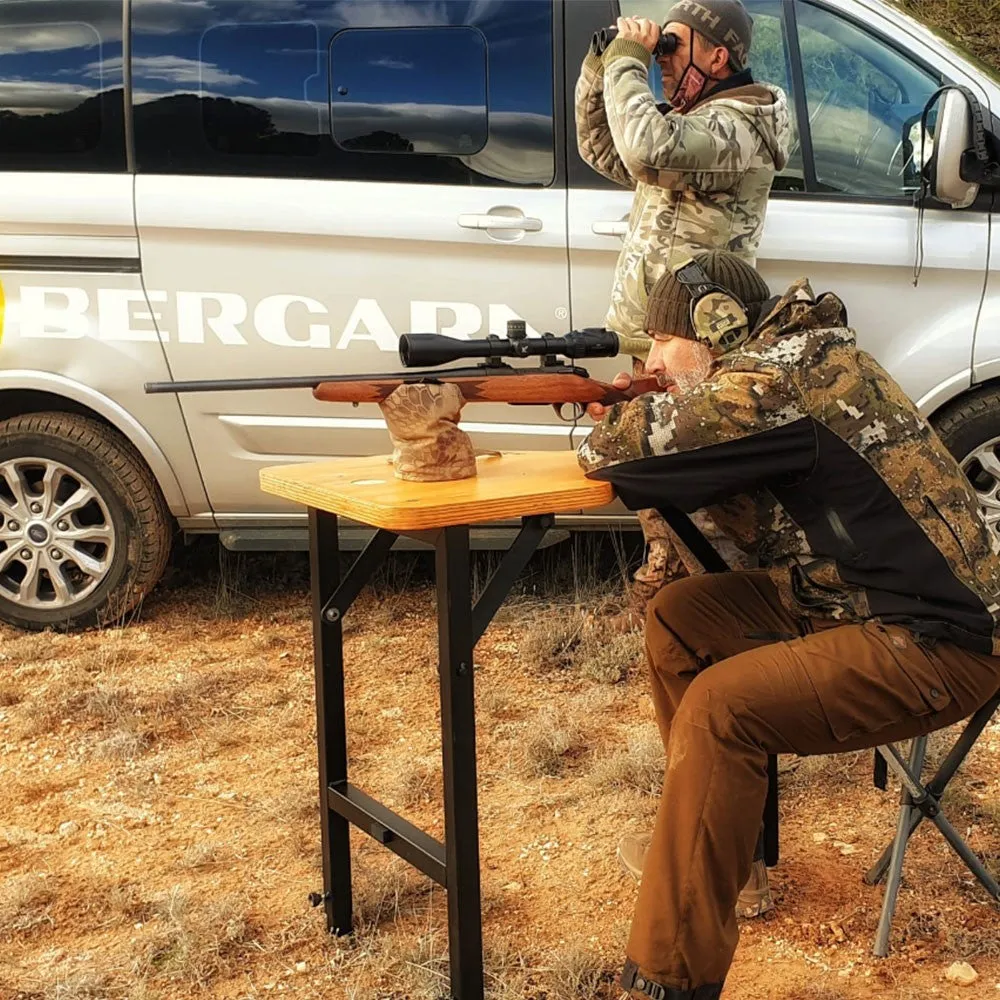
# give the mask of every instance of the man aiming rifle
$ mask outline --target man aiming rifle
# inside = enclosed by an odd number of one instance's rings
[[[645,631],[654,705],[668,762],[651,843],[637,856],[642,878],[620,984],[635,997],[657,1000],[714,1000],[719,997],[738,942],[737,899],[751,875],[767,791],[767,755],[856,751],[921,736],[971,716],[1000,689],[1000,558],[974,493],[952,455],[895,382],[870,355],[858,349],[843,305],[833,293],[816,295],[804,278],[761,305],[755,272],[737,259],[728,262],[741,281],[713,281],[711,256],[678,262],[655,289],[674,318],[673,329],[656,330],[646,366],[677,388],[589,411],[601,421],[579,448],[579,461],[589,476],[609,480],[628,507],[707,508],[716,524],[757,555],[762,570],[694,576],[665,585],[650,603]]]
[[[578,149],[584,161],[607,178],[635,191],[626,234],[617,262],[605,326],[620,335],[623,353],[632,355],[637,373],[650,346],[645,323],[648,292],[665,271],[672,256],[713,249],[728,250],[749,264],[755,261],[774,174],[786,164],[790,131],[787,99],[779,88],[754,82],[749,63],[753,23],[740,0],[681,0],[668,9],[663,28],[647,18],[619,18],[616,30],[598,33],[582,65],[575,93]],[[671,531],[654,510],[638,512],[648,548],[645,564],[638,570],[621,625],[640,624],[646,603],[664,582],[685,572]],[[648,83],[649,57],[655,56],[668,104],[657,105]],[[731,545],[724,554],[734,561],[740,553]]]

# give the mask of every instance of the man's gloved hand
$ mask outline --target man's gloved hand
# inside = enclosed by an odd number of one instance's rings
[[[610,408],[594,401],[593,403],[588,404],[586,412],[593,420],[601,420]],[[633,384],[633,376],[626,372],[619,372],[613,380],[612,384],[615,388],[622,389],[627,389]]]
[[[641,44],[652,54],[660,37],[661,27],[655,22],[643,17],[636,18],[624,17],[617,18],[618,38],[635,41]]]

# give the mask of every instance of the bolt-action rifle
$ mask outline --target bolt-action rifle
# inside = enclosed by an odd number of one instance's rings
[[[175,393],[294,388],[312,388],[314,398],[326,402],[382,402],[403,383],[452,383],[459,387],[466,402],[499,402],[513,404],[552,404],[561,417],[565,405],[574,404],[573,420],[589,402],[611,405],[660,388],[655,376],[635,381],[625,390],[592,378],[585,368],[559,360],[613,357],[619,353],[619,338],[611,331],[593,328],[570,332],[564,336],[527,337],[525,321],[512,320],[507,323],[507,338],[491,335],[484,339],[463,341],[437,334],[405,334],[400,337],[399,356],[404,368],[431,368],[462,359],[483,358],[476,366],[368,375],[292,376],[284,377],[157,382],[145,383],[146,393]],[[539,367],[514,367],[503,359],[521,359],[539,356]]]

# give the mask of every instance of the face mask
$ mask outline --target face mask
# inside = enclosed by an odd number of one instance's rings
[[[683,113],[690,109],[700,99],[705,88],[709,81],[714,79],[697,67],[694,62],[694,42],[692,38],[688,65],[682,77],[669,102],[674,109]]]

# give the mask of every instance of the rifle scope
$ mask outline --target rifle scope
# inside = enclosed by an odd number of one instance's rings
[[[617,335],[606,329],[594,328],[571,332],[561,337],[545,334],[540,337],[526,337],[524,321],[508,321],[508,338],[491,335],[485,339],[461,340],[438,334],[404,334],[400,337],[399,352],[401,363],[406,367],[429,367],[469,358],[520,358],[556,355],[571,359],[613,357],[619,353],[619,343]]]
[[[608,27],[601,29],[594,33],[591,44],[591,50],[598,56],[602,55],[607,47],[619,34],[617,27]],[[676,33],[661,33],[652,54],[654,59],[673,54],[676,50],[680,40]]]

